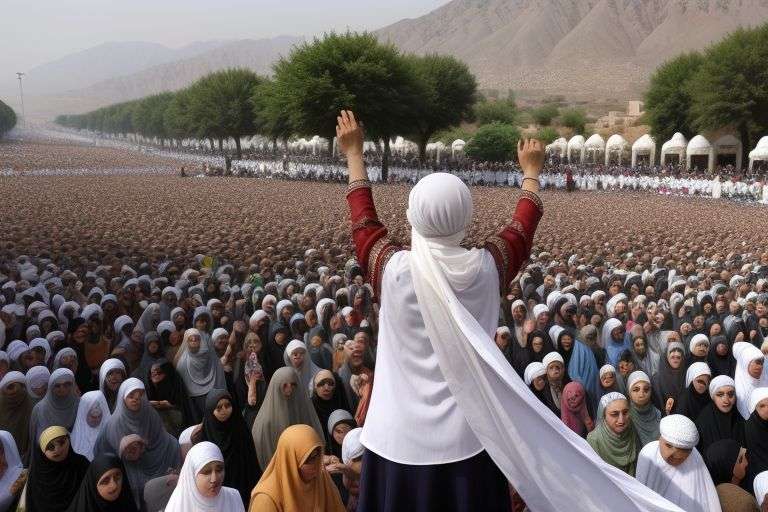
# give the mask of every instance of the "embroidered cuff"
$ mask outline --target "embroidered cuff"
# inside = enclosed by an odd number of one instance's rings
[[[535,204],[539,212],[539,213],[543,214],[543,203],[538,195],[530,191],[526,190],[522,190],[522,198],[526,198]]]
[[[355,190],[362,188],[371,188],[371,182],[367,179],[359,179],[353,181],[349,183],[347,191],[347,195]]]

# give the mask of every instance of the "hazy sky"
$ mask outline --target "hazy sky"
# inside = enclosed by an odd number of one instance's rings
[[[3,0],[0,22],[0,72],[4,74],[27,70],[70,53],[110,41],[149,41],[176,47],[195,41],[218,39],[260,38],[281,35],[315,35],[331,29],[376,29],[403,18],[417,17],[434,9],[449,0],[387,0],[383,2],[371,0],[210,0]]]

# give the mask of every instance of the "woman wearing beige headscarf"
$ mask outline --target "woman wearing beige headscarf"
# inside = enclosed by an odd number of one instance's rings
[[[280,436],[275,453],[260,480],[252,492],[249,512],[273,512],[306,511],[341,512],[345,510],[338,492],[330,476],[322,466],[322,441],[316,430],[307,425],[295,425],[286,429]]]

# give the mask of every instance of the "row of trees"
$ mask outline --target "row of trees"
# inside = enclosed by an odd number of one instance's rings
[[[262,134],[275,141],[293,136],[319,135],[330,140],[335,136],[336,117],[341,109],[353,109],[364,122],[368,137],[384,141],[384,169],[390,156],[389,139],[401,134],[416,141],[424,159],[426,145],[437,132],[473,119],[477,90],[475,78],[465,64],[450,56],[429,55],[425,56],[403,55],[393,45],[380,43],[373,35],[355,33],[333,34],[299,45],[274,65],[272,79],[259,76],[249,70],[231,69],[207,75],[183,90],[165,93],[106,107],[81,115],[58,116],[57,123],[70,127],[124,135],[132,133],[173,143],[185,138],[207,139],[220,142],[233,137],[237,146],[237,157],[241,156],[240,137]]]
[[[768,24],[752,29],[740,29],[701,53],[688,53],[671,60],[658,68],[652,77],[645,99],[647,119],[655,136],[662,141],[667,140],[677,131],[690,135],[697,132],[727,128],[734,130],[740,137],[745,155],[756,142],[759,137],[768,133],[768,40]]]
[[[0,137],[1,137],[15,126],[17,122],[17,117],[13,109],[6,104],[0,100]]]

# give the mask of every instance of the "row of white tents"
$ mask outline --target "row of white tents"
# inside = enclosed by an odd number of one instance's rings
[[[631,146],[621,135],[614,134],[606,141],[597,133],[586,139],[578,134],[569,140],[559,138],[546,147],[547,153],[554,153],[571,163],[598,163],[604,160],[606,166],[613,162],[623,163],[629,160],[632,167],[641,159],[653,164],[656,160],[657,144],[651,135],[646,134],[637,139]],[[674,134],[670,140],[662,144],[660,158],[661,165],[673,162],[685,163],[686,167],[696,166],[710,171],[714,169],[718,156],[733,156],[735,168],[740,169],[742,165],[742,144],[737,138],[729,134],[721,136],[712,144],[702,135],[697,135],[689,141],[679,132]],[[768,161],[768,136],[760,139],[756,147],[749,154],[749,169],[751,170],[756,161]]]

